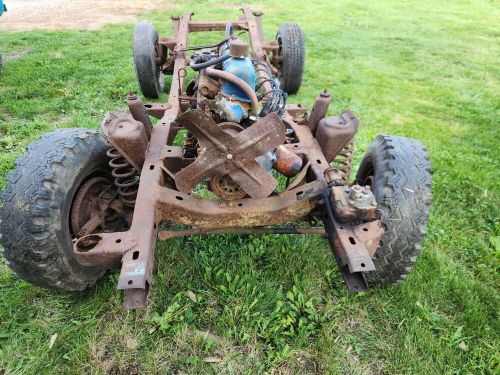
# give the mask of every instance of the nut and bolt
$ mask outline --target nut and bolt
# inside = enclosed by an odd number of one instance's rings
[[[365,196],[364,192],[362,187],[356,184],[351,187],[350,196],[351,199],[355,201],[362,200]]]
[[[356,184],[356,185],[351,186],[349,197],[352,201],[365,201],[373,197],[372,196],[371,190],[369,186],[361,187],[361,186]]]
[[[377,206],[376,200],[373,199],[373,195],[371,191],[371,187],[367,185],[363,187],[357,184],[350,187],[349,199],[354,203],[355,202],[361,202],[372,205],[373,206]]]

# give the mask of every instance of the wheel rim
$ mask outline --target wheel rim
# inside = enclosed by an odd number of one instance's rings
[[[362,182],[362,185],[366,186],[366,185],[370,186],[371,190],[374,191],[375,183],[374,168],[372,167],[371,166],[367,173]]]
[[[161,70],[161,61],[158,65],[158,62],[156,65],[156,73],[155,78],[157,87],[160,94],[163,92],[164,84],[164,75],[162,71]],[[160,55],[159,53],[158,44],[155,44],[154,49],[154,54],[153,58],[155,62],[156,62],[160,61]]]

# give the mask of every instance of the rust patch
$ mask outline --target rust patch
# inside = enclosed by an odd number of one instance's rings
[[[345,185],[347,171],[330,168],[330,161],[351,143],[359,123],[352,113],[347,111],[334,118],[324,117],[330,100],[326,93],[321,94],[311,118],[306,109],[298,105],[287,105],[284,114],[273,112],[262,118],[257,116],[259,104],[257,96],[244,81],[235,76],[211,67],[205,69],[208,77],[233,82],[249,96],[251,113],[242,124],[221,122],[220,114],[211,107],[212,99],[194,91],[193,81],[185,88],[188,46],[188,34],[197,31],[220,31],[226,28],[227,21],[191,21],[192,13],[172,17],[172,38],[161,38],[156,47],[162,51],[156,64],[164,66],[168,56],[168,67],[162,71],[172,75],[169,99],[165,104],[144,105],[137,96],[130,94],[126,100],[133,118],[109,115],[102,124],[102,129],[113,148],[108,151],[119,202],[133,213],[129,230],[88,234],[75,242],[73,251],[81,262],[98,265],[122,265],[117,288],[125,290],[125,308],[130,309],[144,307],[152,280],[155,244],[158,236],[162,239],[194,234],[233,233],[326,234],[348,286],[354,291],[353,282],[362,290],[364,280],[361,272],[374,269],[371,259],[382,234],[373,195]],[[248,6],[243,6],[243,17],[232,23],[233,29],[249,32],[253,61],[260,66],[267,65],[272,72],[279,68],[272,66],[270,55],[275,53],[276,43],[262,41],[262,27]],[[199,199],[192,192],[196,186],[210,181],[218,200]],[[81,199],[79,211],[86,214],[88,228],[98,226],[98,218]],[[282,190],[277,189],[276,171],[295,179]],[[266,69],[256,69],[264,91],[272,89]],[[161,223],[172,223],[189,226],[185,229],[158,230]],[[181,130],[187,133],[182,146],[174,145],[174,141]],[[310,219],[323,219],[325,227],[311,226]],[[304,222],[309,226],[282,226],[291,222]],[[264,155],[271,155],[262,165],[256,160]],[[206,86],[202,81],[208,95],[217,85]],[[149,116],[158,118],[156,125],[152,126]],[[265,96],[258,96],[263,103],[267,100]]]

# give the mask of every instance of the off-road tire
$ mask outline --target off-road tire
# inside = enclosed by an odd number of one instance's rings
[[[279,27],[276,35],[276,39],[280,46],[280,56],[282,60],[280,66],[280,71],[278,76],[280,84],[280,88],[288,94],[292,95],[297,93],[301,85],[304,70],[305,58],[305,49],[304,34],[299,24],[297,23],[285,23]]]
[[[144,96],[153,99],[158,98],[164,90],[164,76],[159,67],[156,61],[157,57],[157,50],[158,34],[152,24],[140,22],[136,24],[133,34],[133,56],[137,79],[140,88]]]
[[[109,147],[97,132],[86,129],[62,129],[44,135],[37,141],[28,146],[27,153],[16,160],[16,169],[7,176],[8,188],[1,193],[3,206],[0,210],[0,225],[1,239],[7,264],[19,277],[35,285],[50,289],[71,290],[82,290],[94,284],[105,273],[105,268],[84,265],[78,262],[73,254],[69,220],[72,201],[79,186],[91,176],[108,176],[108,160],[105,152]]]
[[[378,204],[378,208],[383,211],[382,226],[385,231],[378,248],[374,260],[376,271],[364,273],[368,282],[387,285],[398,283],[405,279],[414,265],[421,250],[428,220],[432,197],[431,188],[431,167],[428,154],[424,145],[417,140],[401,137],[380,135],[370,146],[362,161],[355,180],[361,184],[372,184],[372,188]],[[370,181],[369,176],[374,176]]]

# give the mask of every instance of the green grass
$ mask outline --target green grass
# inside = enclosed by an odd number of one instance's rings
[[[376,134],[389,133],[417,138],[427,145],[433,164],[433,207],[424,249],[413,272],[400,287],[376,288],[361,294],[347,294],[324,239],[304,236],[198,236],[158,244],[154,282],[148,309],[128,313],[122,309],[122,294],[115,290],[117,274],[109,274],[93,288],[83,293],[56,293],[37,288],[19,279],[0,261],[0,374],[258,373],[401,374],[500,374],[499,273],[500,236],[499,213],[499,145],[500,9],[496,1],[332,1],[314,2],[282,0],[255,6],[264,11],[266,36],[271,39],[281,22],[300,21],[306,33],[307,61],[302,91],[290,100],[310,106],[320,89],[329,88],[333,95],[332,114],[351,107],[360,118],[357,162]],[[124,95],[136,88],[130,45],[132,25],[111,25],[97,31],[75,31],[1,33],[0,50],[5,54],[25,52],[23,56],[8,61],[0,77],[0,188],[5,186],[5,177],[26,145],[48,131],[64,127],[97,127],[106,111],[124,110]],[[143,18],[151,19],[164,36],[168,31],[168,16],[193,9],[196,19],[237,19],[237,4],[198,1]],[[205,41],[202,34],[192,38],[192,44]]]

